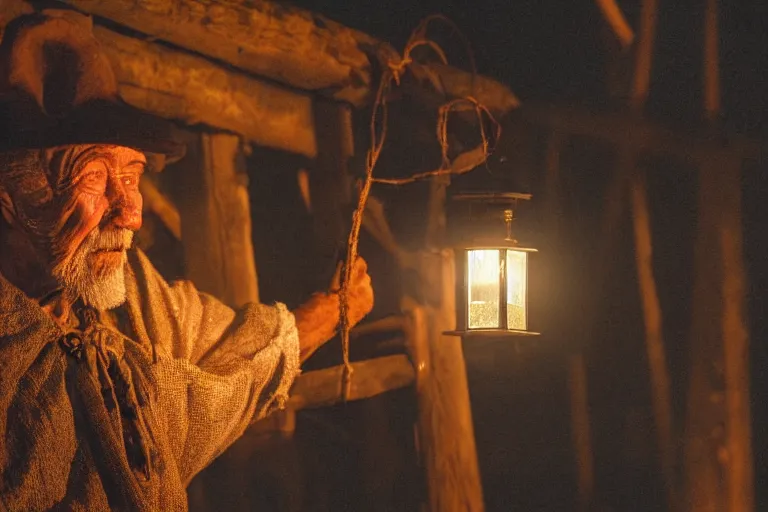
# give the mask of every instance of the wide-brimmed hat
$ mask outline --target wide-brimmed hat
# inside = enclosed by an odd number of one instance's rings
[[[92,22],[89,17],[68,11],[66,15],[36,14],[21,16],[8,24],[0,44],[0,152],[21,149],[45,148],[73,144],[111,144],[130,147],[146,152],[164,155],[171,160],[183,156],[185,146],[171,137],[171,123],[126,104],[119,99],[117,81],[108,59],[92,32]]]

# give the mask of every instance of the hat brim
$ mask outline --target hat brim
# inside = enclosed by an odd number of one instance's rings
[[[33,128],[29,128],[29,118],[22,120],[17,118],[15,124],[13,118],[20,114],[18,110],[0,121],[0,132],[3,136],[0,142],[0,151],[23,149],[33,149],[75,144],[105,144],[129,147],[145,152],[163,155],[170,161],[176,161],[184,156],[186,147],[172,137],[172,123],[126,104],[104,100],[97,100],[77,108],[71,114],[55,120],[48,118],[41,124],[39,117]]]

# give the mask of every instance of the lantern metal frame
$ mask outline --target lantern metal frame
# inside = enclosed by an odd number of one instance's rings
[[[494,205],[498,204],[503,206],[503,218],[506,229],[506,237],[493,239],[474,239],[470,243],[455,247],[456,261],[456,330],[444,333],[466,338],[479,337],[497,338],[512,337],[535,337],[541,333],[528,330],[528,318],[529,302],[528,297],[529,255],[538,251],[534,248],[521,246],[513,236],[512,225],[514,218],[514,210],[518,200],[530,200],[531,194],[509,193],[474,193],[454,196],[453,199],[458,200],[481,202],[485,205]],[[498,293],[498,312],[497,327],[470,327],[470,255],[471,251],[484,251],[498,251],[499,262]],[[524,273],[525,285],[524,303],[525,329],[509,328],[508,309],[509,292],[508,288],[509,270],[507,263],[507,255],[509,251],[522,252],[526,256]]]

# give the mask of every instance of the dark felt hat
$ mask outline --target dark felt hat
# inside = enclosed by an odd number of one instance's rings
[[[118,98],[117,81],[106,55],[93,35],[91,18],[73,12],[24,15],[12,21],[6,28],[0,48],[0,152],[9,150],[42,148],[73,144],[111,144],[130,147],[149,153],[160,154],[176,160],[184,154],[184,146],[171,137],[171,123],[128,105]]]

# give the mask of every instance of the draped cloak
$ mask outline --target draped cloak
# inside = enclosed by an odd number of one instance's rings
[[[293,316],[281,303],[273,306],[251,304],[236,312],[184,281],[168,285],[140,251],[131,249],[126,270],[127,302],[113,312],[90,312],[78,328],[65,333],[40,306],[0,275],[0,510],[20,511],[49,510],[187,510],[186,488],[190,480],[242,434],[249,423],[284,405],[291,383],[299,371],[298,335]]]

